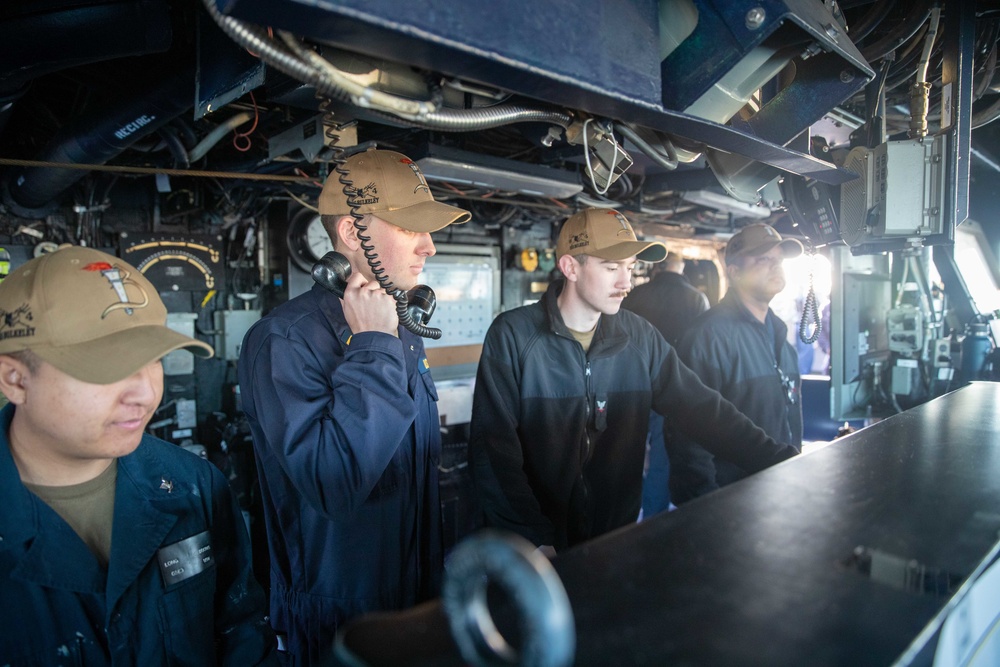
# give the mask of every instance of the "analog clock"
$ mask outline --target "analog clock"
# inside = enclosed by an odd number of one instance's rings
[[[294,215],[290,223],[287,238],[287,242],[290,257],[295,266],[310,274],[313,266],[324,254],[335,249],[323,225],[319,214],[306,208]]]

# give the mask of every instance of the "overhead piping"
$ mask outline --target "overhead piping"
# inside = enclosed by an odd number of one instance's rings
[[[104,105],[87,113],[59,132],[36,159],[43,162],[103,164],[120,154],[134,143],[156,131],[193,106],[194,66],[182,67],[166,77],[135,92],[130,92],[128,100],[106,100]],[[26,168],[14,172],[7,181],[8,202],[20,216],[35,217],[45,215],[47,206],[83,177],[85,173],[78,170],[58,168]]]
[[[338,70],[314,53],[290,39],[290,35],[283,35],[283,45],[270,38],[264,30],[220,13],[212,0],[203,0],[207,11],[227,35],[269,64],[286,74],[315,87],[320,93],[389,115],[393,121],[407,123],[423,128],[445,131],[469,131],[487,129],[520,122],[547,122],[566,128],[571,121],[570,115],[564,112],[510,105],[472,109],[438,109],[430,103],[410,100],[369,88],[346,88],[347,83],[337,74]]]

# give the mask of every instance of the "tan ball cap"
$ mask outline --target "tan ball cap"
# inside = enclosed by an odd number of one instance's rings
[[[795,258],[803,253],[803,245],[796,239],[783,239],[779,233],[770,226],[764,223],[754,223],[743,228],[728,241],[725,251],[725,261],[727,265],[732,263],[735,259],[745,256],[758,256],[766,253],[776,246],[780,246],[785,259]]]
[[[572,256],[584,254],[607,260],[618,261],[634,256],[643,261],[658,262],[666,258],[667,250],[663,243],[638,241],[634,231],[628,220],[619,212],[609,209],[590,208],[575,214],[566,221],[560,231],[556,251],[557,257],[568,255]]]
[[[213,349],[208,344],[185,336],[165,326],[167,311],[154,286],[136,269],[121,259],[90,248],[65,245],[58,250],[25,263],[0,283],[0,355],[28,349],[59,370],[81,381],[96,384],[110,384],[126,378],[172,351],[186,347],[205,358],[213,356]]]
[[[352,198],[360,214],[370,214],[406,230],[423,233],[435,232],[451,224],[467,222],[472,216],[468,211],[434,200],[427,182],[416,163],[398,152],[372,149],[354,155],[347,159],[344,167],[348,172],[347,176],[358,193]],[[338,173],[334,170],[327,179],[319,199],[319,212],[324,215],[350,215],[351,208]]]

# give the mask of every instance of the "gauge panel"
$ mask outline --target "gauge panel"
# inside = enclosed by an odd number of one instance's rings
[[[156,234],[122,234],[121,241],[121,257],[141,271],[160,292],[175,291],[198,291],[218,289],[223,284],[224,268],[221,237],[211,236]]]

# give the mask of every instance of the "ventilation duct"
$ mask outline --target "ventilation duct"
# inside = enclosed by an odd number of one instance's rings
[[[130,90],[129,100],[108,100],[101,106],[93,109],[59,132],[36,159],[44,162],[82,164],[103,164],[118,155],[137,141],[156,131],[193,106],[194,92],[194,67],[183,67],[164,78],[149,77],[150,84]],[[88,173],[84,170],[55,167],[30,167],[14,171],[7,184],[8,201],[19,215],[34,217],[45,214],[41,209],[52,202]]]

